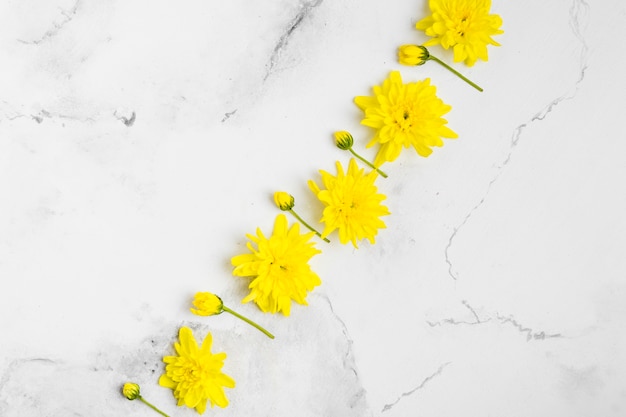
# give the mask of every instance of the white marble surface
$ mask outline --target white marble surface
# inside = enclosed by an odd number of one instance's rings
[[[432,62],[418,68],[400,67],[394,58],[397,45],[427,40],[412,25],[426,14],[426,0],[317,0],[205,1],[31,0],[0,3],[0,331],[0,414],[4,416],[153,416],[154,411],[120,396],[121,383],[138,381],[145,397],[173,416],[193,416],[196,411],[177,407],[170,391],[156,383],[181,325],[190,325],[200,335],[212,331],[216,350],[228,353],[224,371],[235,378],[238,387],[227,391],[231,406],[207,411],[206,415],[306,416],[626,416],[626,220],[626,145],[623,124],[626,106],[623,41],[626,36],[626,4],[620,0],[531,0],[512,2],[495,0],[491,10],[503,17],[505,31],[487,63],[456,67],[486,89],[481,95]],[[409,152],[385,167],[391,177],[377,182],[392,213],[374,246],[317,245],[324,251],[311,262],[324,283],[309,296],[309,307],[294,306],[291,317],[261,313],[253,304],[240,305],[248,281],[231,276],[230,257],[245,251],[245,233],[270,229],[277,211],[270,198],[276,189],[293,193],[301,214],[316,219],[320,208],[305,185],[321,169],[334,170],[334,161],[348,158],[331,144],[333,130],[352,130],[362,153],[369,136],[352,97],[366,94],[396,68],[407,81],[430,77],[441,98],[453,107],[446,119],[459,136],[425,159]],[[273,341],[232,317],[199,318],[188,313],[189,300],[196,291],[212,291],[277,334]],[[433,46],[431,50],[449,62],[450,55]]]

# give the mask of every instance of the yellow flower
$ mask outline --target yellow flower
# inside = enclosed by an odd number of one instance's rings
[[[220,297],[214,294],[207,292],[199,292],[195,294],[193,302],[195,309],[190,309],[192,313],[198,315],[203,316],[207,316],[216,315],[222,313],[224,309],[223,303]]]
[[[430,59],[430,55],[428,50],[424,46],[418,45],[403,45],[398,48],[398,57],[399,63],[403,65],[418,66],[422,65]]]
[[[286,192],[281,191],[274,193],[274,200],[276,205],[283,211],[287,211],[293,208],[295,204],[295,200],[293,196]]]
[[[428,61],[432,60],[438,63],[481,92],[483,91],[483,89],[451,67],[433,55],[431,55],[427,48],[421,45],[403,45],[398,48],[398,60],[401,65],[418,66],[422,65]]]
[[[354,141],[353,136],[349,132],[345,131],[336,131],[334,134],[335,142],[336,146],[340,149],[344,150],[348,150],[352,148]]]
[[[280,191],[274,193],[274,200],[277,207],[284,211],[288,211],[307,228],[318,236],[321,236],[321,234],[307,223],[304,219],[297,214],[294,209],[295,204],[295,200],[293,196],[285,192]],[[324,239],[327,243],[331,242],[325,238]]]
[[[349,132],[345,131],[338,131],[334,133],[335,143],[338,148],[343,150],[347,150],[358,159],[376,171],[385,178],[389,177],[384,172],[355,152],[352,148],[354,141],[353,136]]]
[[[502,24],[501,16],[494,14],[489,14],[492,0],[430,0],[429,5],[432,15],[425,18],[416,23],[416,28],[425,31],[426,35],[433,37],[423,45],[427,46],[441,44],[444,49],[453,48],[455,62],[464,61],[466,65],[471,66],[479,59],[488,61],[487,45],[501,46],[491,36],[504,33],[500,28]]]
[[[322,252],[314,248],[314,243],[309,241],[314,233],[300,234],[299,224],[297,222],[289,229],[287,219],[283,213],[276,217],[272,235],[267,239],[259,228],[256,236],[246,235],[252,241],[247,243],[247,248],[253,253],[239,255],[232,258],[231,262],[235,267],[233,275],[243,277],[255,277],[249,285],[250,293],[242,302],[254,301],[262,311],[274,313],[281,312],[286,316],[290,316],[291,300],[303,305],[307,304],[305,299],[308,291],[321,284],[320,278],[311,269],[308,263],[312,256]]]
[[[314,181],[309,180],[308,185],[313,192],[325,206],[321,221],[325,223],[325,228],[321,236],[326,236],[338,228],[340,242],[344,244],[351,242],[357,248],[357,240],[366,239],[375,244],[375,236],[380,228],[387,227],[379,217],[390,214],[387,208],[379,203],[387,197],[377,193],[377,188],[374,184],[377,177],[377,171],[372,171],[364,176],[364,169],[359,169],[355,159],[350,159],[347,176],[340,162],[336,163],[338,173],[335,177],[325,171],[320,170],[325,190],[321,190]]]
[[[122,390],[122,394],[129,400],[133,400],[138,399],[145,404],[161,415],[165,417],[169,417],[169,416],[149,402],[142,397],[140,393],[140,386],[135,383],[128,382],[123,385]]]
[[[223,387],[235,388],[235,381],[229,376],[221,372],[226,353],[211,354],[212,337],[209,332],[199,348],[191,330],[187,327],[181,327],[179,334],[179,341],[174,346],[178,356],[166,356],[162,359],[166,365],[165,372],[159,379],[159,385],[172,389],[174,396],[178,401],[178,406],[184,405],[191,408],[195,408],[198,413],[204,414],[208,400],[212,406],[226,407],[228,403]]]
[[[193,314],[201,316],[207,316],[218,315],[225,311],[246,322],[255,327],[269,337],[274,339],[273,335],[261,326],[224,305],[222,299],[217,295],[207,292],[198,292],[195,296],[193,302],[192,302],[196,309],[192,308],[190,309]]]
[[[122,392],[125,397],[129,400],[134,400],[140,397],[140,388],[138,384],[128,382],[123,385]]]
[[[359,96],[354,99],[356,105],[364,111],[365,116],[361,123],[376,130],[375,137],[367,144],[368,148],[379,142],[380,146],[373,165],[379,166],[383,163],[393,161],[400,155],[402,148],[413,146],[418,154],[425,157],[432,153],[431,147],[444,145],[441,137],[456,138],[457,134],[446,126],[447,120],[442,117],[452,108],[436,96],[436,88],[430,84],[430,79],[404,84],[398,71],[393,71],[382,85],[373,87],[373,96]]]

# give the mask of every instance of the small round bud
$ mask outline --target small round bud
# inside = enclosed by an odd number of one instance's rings
[[[134,400],[140,397],[140,388],[138,384],[128,382],[123,385],[122,392],[125,397],[129,400]]]
[[[223,312],[223,303],[221,298],[214,294],[207,292],[199,292],[195,294],[194,299],[192,303],[195,308],[190,309],[192,313],[201,316],[210,316],[219,314]]]
[[[352,136],[349,132],[345,131],[338,131],[334,133],[335,142],[337,147],[343,150],[347,150],[351,148],[353,146],[354,140]]]
[[[400,64],[412,66],[416,66],[423,65],[431,57],[426,47],[419,45],[403,45],[398,48],[398,59]]]
[[[291,210],[294,206],[295,202],[294,197],[286,192],[280,191],[274,193],[274,202],[282,211],[286,211]]]

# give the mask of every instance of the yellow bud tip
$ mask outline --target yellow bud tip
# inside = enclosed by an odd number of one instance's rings
[[[140,388],[138,384],[128,382],[123,385],[122,392],[125,397],[129,400],[134,400],[140,397]]]
[[[423,65],[431,57],[426,47],[419,45],[403,45],[398,48],[398,59],[399,63],[403,65],[416,66]]]
[[[352,136],[349,132],[345,131],[338,131],[334,133],[335,143],[337,147],[343,150],[347,150],[351,148],[353,146],[354,140]]]
[[[289,211],[294,207],[295,203],[294,197],[288,193],[283,191],[279,191],[274,193],[274,201],[277,206],[283,211]]]
[[[194,301],[193,299],[192,303],[195,308],[191,308],[190,310],[193,314],[201,316],[210,316],[219,314],[223,312],[223,303],[220,297],[214,294],[207,292],[199,292],[195,294]]]

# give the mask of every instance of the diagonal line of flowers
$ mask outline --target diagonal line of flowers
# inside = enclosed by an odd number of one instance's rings
[[[320,179],[308,181],[309,189],[319,201],[322,211],[319,230],[295,211],[295,197],[285,191],[276,191],[273,197],[279,212],[270,235],[258,228],[255,234],[247,234],[246,252],[232,257],[233,275],[249,280],[249,293],[241,302],[254,302],[262,312],[290,315],[292,304],[307,305],[306,296],[322,283],[309,264],[312,257],[321,253],[314,236],[328,244],[335,233],[340,244],[352,244],[356,250],[363,239],[374,245],[379,232],[386,227],[383,218],[391,214],[383,202],[387,197],[378,191],[376,184],[379,177],[389,177],[381,168],[383,164],[395,161],[405,149],[413,148],[419,156],[428,157],[435,147],[442,147],[445,139],[455,139],[459,135],[448,127],[444,117],[452,108],[437,96],[437,90],[429,78],[413,82],[404,82],[399,71],[391,71],[386,79],[372,88],[371,94],[354,97],[354,103],[363,113],[361,124],[371,129],[372,137],[365,147],[376,147],[375,159],[370,162],[354,150],[355,139],[348,131],[338,131],[333,134],[336,147],[351,154],[347,167],[336,160],[336,174],[320,170]],[[491,0],[429,0],[430,15],[418,21],[414,27],[432,38],[422,45],[405,44],[398,48],[398,62],[403,65],[419,66],[433,60],[479,91],[484,90],[430,52],[426,47],[440,45],[444,50],[452,49],[454,62],[472,66],[479,60],[488,61],[487,45],[500,46],[491,36],[503,33],[501,16],[490,14]],[[235,388],[235,379],[221,371],[227,354],[211,352],[213,337],[209,331],[199,345],[190,328],[184,326],[179,329],[178,342],[174,343],[174,355],[163,356],[165,371],[158,380],[160,385],[171,389],[178,405],[192,408],[202,415],[209,406],[226,407],[229,403],[224,388]],[[257,323],[226,306],[219,295],[208,292],[197,292],[193,298],[191,312],[198,316],[213,316],[226,312],[246,322],[272,340],[275,336]],[[127,382],[122,388],[122,394],[129,400],[138,399],[163,416],[168,415],[141,397],[137,383]],[[291,214],[296,221],[290,225],[285,213]]]

